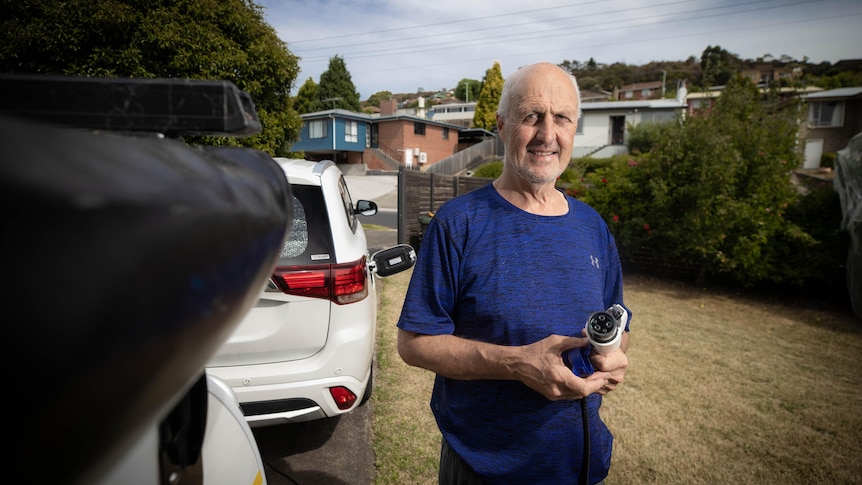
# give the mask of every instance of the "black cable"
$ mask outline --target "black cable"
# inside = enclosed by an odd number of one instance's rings
[[[584,438],[583,461],[580,473],[579,482],[582,485],[589,485],[590,457],[591,453],[590,448],[590,432],[588,414],[587,397],[583,397],[580,401]]]

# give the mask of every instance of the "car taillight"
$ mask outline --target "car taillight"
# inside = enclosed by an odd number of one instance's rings
[[[329,388],[329,390],[337,406],[341,410],[346,410],[353,406],[353,405],[357,399],[356,395],[348,389],[341,386]]]
[[[338,304],[345,304],[359,301],[368,296],[367,277],[367,268],[365,256],[351,263],[325,265],[297,266],[277,266],[273,274],[272,281],[279,290],[286,294],[328,299]]]

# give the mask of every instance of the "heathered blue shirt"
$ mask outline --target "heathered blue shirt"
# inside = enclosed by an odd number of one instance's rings
[[[527,345],[553,334],[579,336],[590,314],[623,303],[622,271],[613,237],[601,216],[589,206],[567,195],[569,212],[561,216],[542,216],[528,213],[508,203],[490,184],[444,203],[435,214],[425,233],[397,327],[404,330],[428,335],[453,334],[465,338],[505,345]],[[489,483],[510,484],[556,484],[577,483],[581,467],[584,439],[579,400],[551,401],[518,381],[498,380],[461,381],[437,375],[430,405],[442,434],[456,452]],[[610,467],[612,436],[598,415],[602,397],[596,393],[588,398],[591,445],[590,484],[605,478]]]

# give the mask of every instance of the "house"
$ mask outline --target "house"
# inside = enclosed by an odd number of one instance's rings
[[[650,99],[657,99],[662,97],[664,92],[664,83],[660,81],[637,83],[623,86],[620,88],[615,88],[613,94],[613,99],[619,101],[624,101]]]
[[[777,81],[784,80],[789,80],[802,76],[802,68],[779,62],[763,62],[761,63],[752,63],[740,70],[740,75],[751,80],[756,84],[765,86]]]
[[[431,107],[429,114],[432,120],[442,122],[458,125],[464,128],[471,128],[476,108],[476,102],[460,102],[456,100],[449,102],[442,102]]]
[[[853,136],[862,131],[862,86],[812,92],[803,96],[808,106],[807,123],[803,124],[801,138],[805,140],[805,157],[804,168],[819,168],[821,158],[824,153],[834,153],[846,147]]]
[[[687,93],[686,97],[687,105],[686,112],[688,116],[698,116],[711,113],[711,112],[725,86],[717,86],[708,91]],[[798,96],[803,96],[809,93],[821,91],[823,89],[815,86],[808,86],[803,88],[791,87],[782,87],[778,88],[778,97],[783,101]],[[760,88],[761,95],[765,97],[770,93],[771,88]]]
[[[381,111],[379,116],[375,118],[372,124],[372,139],[370,148],[374,149],[372,155],[384,155],[409,168],[420,168],[426,164],[430,165],[458,152],[459,132],[463,127],[454,124],[433,120],[425,116],[423,104],[420,102],[420,111],[415,115],[395,113],[394,104],[381,103]],[[377,164],[370,157],[366,162],[370,167]]]
[[[581,103],[600,102],[609,101],[612,99],[613,93],[605,91],[596,91],[580,89]]]
[[[672,121],[684,115],[686,107],[685,90],[681,89],[681,98],[673,99],[641,100],[635,101],[615,101],[583,103],[581,107],[582,113],[578,125],[574,143],[573,157],[591,156],[597,158],[610,157],[627,151],[626,142],[627,126],[633,126],[645,122],[663,122]]]
[[[291,147],[291,151],[304,151],[307,159],[316,161],[326,159],[334,161],[337,165],[360,164],[364,162],[363,157],[365,150],[371,146],[372,116],[368,114],[354,112],[342,109],[330,109],[301,115],[303,122],[298,141]]]
[[[721,92],[720,90],[713,90],[709,91],[688,93],[686,97],[686,114],[688,117],[702,115],[708,115],[712,110]]]
[[[461,126],[432,120],[424,116],[422,103],[417,114],[399,114],[394,99],[388,102],[381,102],[380,114],[359,113],[340,109],[333,109],[300,115],[304,123],[298,140],[290,149],[294,151],[302,151],[309,160],[331,159],[345,171],[372,169],[394,170],[402,165],[412,168],[420,168],[427,164],[431,164],[457,153]]]

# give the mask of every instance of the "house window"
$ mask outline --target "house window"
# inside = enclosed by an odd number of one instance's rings
[[[326,120],[313,120],[309,122],[309,138],[312,139],[327,138],[327,125]]]
[[[425,135],[425,124],[420,122],[414,122],[414,134],[419,135]]]
[[[447,140],[448,140],[449,136],[449,130],[447,127],[443,127],[442,130],[442,139]]]
[[[350,142],[354,143],[358,142],[358,125],[356,121],[345,121],[345,142]]]
[[[365,139],[366,143],[365,144],[366,148],[370,148],[371,146],[371,136],[367,135],[372,132],[371,126],[370,124],[366,124],[366,129],[365,133],[366,133]]]
[[[827,101],[825,102],[812,102],[809,106],[809,124],[813,127],[839,127],[843,126],[844,101]]]
[[[627,99],[629,99],[633,98],[633,92],[631,91],[627,91],[624,93],[624,97]]]
[[[577,122],[576,134],[583,134],[584,132],[583,122],[584,122],[583,114],[582,113]]]

